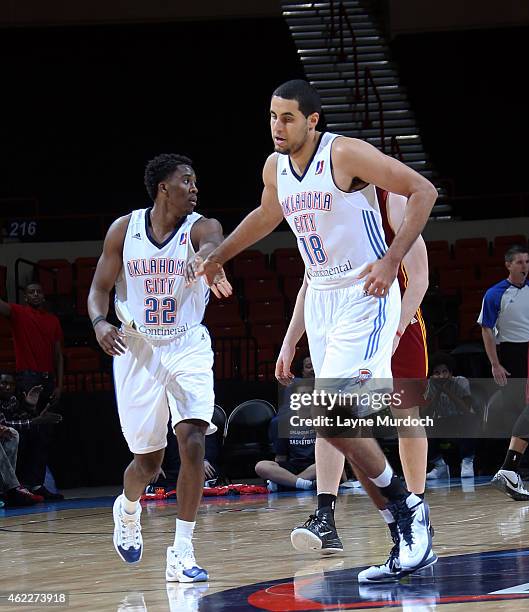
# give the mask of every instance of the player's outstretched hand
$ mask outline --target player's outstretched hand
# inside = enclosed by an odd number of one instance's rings
[[[102,349],[110,356],[118,356],[125,353],[126,349],[126,344],[124,334],[117,328],[106,321],[100,321],[94,328],[97,340]]]
[[[398,269],[398,264],[396,265],[390,261],[383,258],[370,264],[364,268],[358,276],[359,279],[365,278],[364,288],[364,295],[371,296],[379,298],[387,296],[390,288],[397,275]]]
[[[288,345],[282,345],[276,364],[275,371],[275,377],[282,385],[287,386],[291,384],[294,378],[294,375],[291,371],[291,366],[295,353],[295,348]]]
[[[197,267],[194,273],[194,280],[200,276],[204,276],[207,284],[217,298],[228,297],[232,294],[233,289],[226,277],[223,267],[216,262],[206,259]]]

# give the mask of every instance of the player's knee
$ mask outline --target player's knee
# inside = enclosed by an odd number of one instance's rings
[[[262,460],[257,463],[255,467],[255,471],[258,476],[262,478],[267,478],[267,476],[269,469],[269,465],[270,461]]]
[[[204,433],[197,431],[191,431],[186,435],[179,438],[178,442],[181,462],[203,462],[205,453],[205,438]]]
[[[158,476],[162,459],[157,455],[146,455],[142,456],[136,456],[135,461],[136,470],[138,471],[142,479],[149,482]]]
[[[529,443],[529,405],[527,405],[517,419],[514,426],[512,431],[512,435],[523,440],[527,443]]]

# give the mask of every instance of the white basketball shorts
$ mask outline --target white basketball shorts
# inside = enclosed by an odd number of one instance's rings
[[[213,355],[209,332],[204,326],[198,325],[179,337],[166,342],[150,343],[141,337],[127,336],[127,350],[125,354],[114,358],[114,379],[119,417],[123,433],[131,452],[135,454],[144,454],[165,448],[169,415],[174,428],[181,420],[196,419],[209,423],[207,434],[216,432],[216,427],[211,420],[214,408],[213,373]]]
[[[392,348],[400,317],[401,296],[397,280],[393,283],[387,296],[382,299],[363,295],[364,280],[355,284],[344,288],[325,290],[314,289],[309,285],[306,293],[304,314],[311,358],[317,379],[343,379],[350,380],[360,376],[366,379],[392,380],[391,366]]]

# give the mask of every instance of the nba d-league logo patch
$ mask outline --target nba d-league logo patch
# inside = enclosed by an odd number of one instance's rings
[[[187,244],[187,231],[180,236],[179,243],[179,245],[183,245]]]
[[[324,160],[321,160],[317,162],[315,173],[317,175],[322,174],[324,167]]]

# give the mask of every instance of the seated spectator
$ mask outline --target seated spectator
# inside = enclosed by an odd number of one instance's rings
[[[310,357],[305,357],[301,362],[300,374],[285,391],[277,416],[273,418],[270,424],[269,435],[274,447],[275,457],[274,461],[264,460],[258,462],[255,467],[257,475],[266,480],[269,491],[277,491],[280,487],[284,489],[313,489],[316,476],[316,469],[314,456],[316,435],[314,429],[305,427],[293,427],[290,423],[290,418],[293,413],[290,408],[290,398],[293,393],[311,393],[314,388],[314,371]],[[284,432],[288,432],[288,437],[279,434]]]
[[[430,375],[425,397],[429,404],[428,412],[434,417],[436,436],[429,439],[429,459],[435,466],[427,475],[427,479],[450,478],[449,468],[442,455],[441,444],[443,440],[451,438],[451,433],[470,431],[478,427],[478,421],[473,409],[470,387],[468,379],[462,376],[454,376],[455,362],[449,354],[439,352],[434,355],[430,361]],[[459,449],[461,464],[461,478],[474,477],[475,438],[467,438],[459,437],[455,439]],[[443,432],[447,438],[442,437]]]
[[[15,393],[15,380],[11,374],[0,374],[0,411],[3,416],[3,425],[7,426],[16,430],[18,434],[18,462],[17,473],[20,481],[27,485],[33,494],[47,500],[62,500],[63,496],[57,493],[52,493],[44,487],[44,482],[52,427],[63,419],[60,415],[49,411],[49,405],[40,413],[36,412],[42,387],[38,385],[29,390],[27,394],[22,394],[22,398],[17,397]]]

